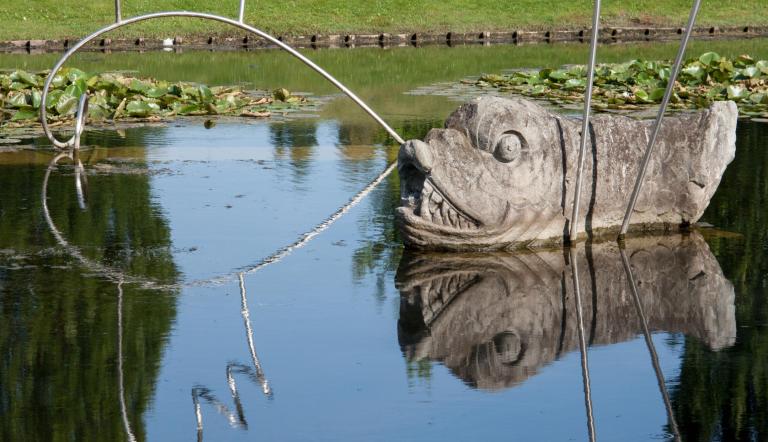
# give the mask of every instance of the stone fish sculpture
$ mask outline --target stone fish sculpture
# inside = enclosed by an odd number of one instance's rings
[[[556,245],[567,241],[575,185],[581,122],[549,111],[528,100],[516,98],[481,97],[461,106],[446,120],[445,129],[432,129],[423,141],[411,139],[401,146],[398,156],[402,204],[397,210],[397,219],[405,244],[415,248],[451,250],[489,250]],[[734,158],[738,111],[734,102],[716,102],[709,109],[665,118],[632,219],[631,231],[669,230],[695,223],[700,218],[717,188],[725,168]],[[580,213],[585,217],[579,224],[579,237],[618,233],[654,122],[613,115],[598,115],[591,118],[585,159]]]
[[[409,252],[402,258],[395,280],[401,296],[398,339],[406,359],[439,361],[466,383],[480,389],[495,390],[521,383],[558,358],[579,348],[575,295],[570,273],[572,268],[566,265],[562,250],[514,254],[499,252],[472,255],[451,253]],[[649,329],[691,335],[713,350],[727,348],[735,343],[736,329],[734,287],[725,277],[716,259],[699,233],[685,235],[627,238],[626,248]],[[590,248],[578,247],[577,257],[581,283],[585,333],[590,344],[617,344],[632,339],[642,332],[642,323],[622,263],[617,242],[603,242]]]

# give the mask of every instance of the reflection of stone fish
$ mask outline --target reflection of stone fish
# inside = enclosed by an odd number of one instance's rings
[[[424,141],[414,140],[402,144],[398,158],[401,183],[401,206],[398,210],[398,219],[406,244],[417,248],[464,250],[502,249],[562,242],[567,231],[573,197],[581,122],[548,111],[527,100],[484,97],[463,105],[448,118],[445,129],[432,129]],[[734,158],[737,109],[733,102],[717,102],[704,111],[665,118],[632,221],[634,230],[666,230],[696,222],[705,210],[727,165]],[[586,222],[580,222],[580,233],[618,233],[653,123],[610,114],[592,117],[585,164],[580,213],[585,214]]]
[[[559,250],[536,253],[467,255],[445,254],[406,254],[397,273],[397,284],[401,294],[399,342],[408,360],[439,360],[457,376],[472,386],[490,390],[507,387],[523,381],[563,354],[578,349],[578,334],[573,287],[563,252]],[[701,340],[714,350],[732,345],[736,334],[734,290],[701,236],[695,233],[688,236],[679,235],[628,239],[627,249],[642,304],[650,329],[684,333]],[[616,243],[604,243],[581,248],[578,253],[585,331],[588,341],[594,344],[611,344],[629,340],[641,333],[642,327]]]

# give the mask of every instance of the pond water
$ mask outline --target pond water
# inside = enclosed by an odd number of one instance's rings
[[[576,250],[582,292],[574,291],[562,252],[515,255],[431,255],[404,253],[393,220],[399,197],[399,177],[390,175],[357,206],[311,242],[269,266],[246,272],[330,215],[381,172],[396,157],[397,145],[346,98],[334,97],[314,116],[220,124],[207,130],[199,120],[125,130],[88,130],[80,157],[88,177],[85,201],[75,191],[78,172],[69,158],[58,158],[45,139],[26,140],[39,148],[0,152],[0,440],[588,440],[592,434],[597,440],[762,440],[768,437],[768,124],[740,120],[736,156],[702,221],[715,226],[690,235],[638,240],[627,244],[632,273],[626,273],[617,247],[599,243]],[[584,62],[585,45],[538,45],[336,50],[307,51],[308,55],[353,89],[405,138],[421,137],[438,125],[458,103],[445,97],[406,94],[415,89],[486,72]],[[326,97],[336,91],[295,61],[276,51],[85,54],[71,63],[85,70],[122,69],[160,78],[221,84],[248,83],[258,88],[285,87]],[[676,43],[601,46],[600,61],[673,57]],[[690,51],[768,57],[767,40],[693,43]],[[5,55],[0,55],[0,67],[34,70],[52,66],[58,55]],[[629,288],[630,279],[638,284],[636,298]]]

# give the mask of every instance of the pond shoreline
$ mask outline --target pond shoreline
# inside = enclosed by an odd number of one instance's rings
[[[489,44],[523,44],[573,42],[584,43],[591,33],[589,28],[564,28],[545,30],[527,30],[456,32],[365,33],[293,35],[277,35],[278,39],[297,48],[386,47],[398,46]],[[99,38],[84,46],[81,50],[90,51],[115,51],[157,49],[174,50],[207,48],[211,50],[241,48],[246,50],[277,47],[253,35],[200,35],[169,38]],[[645,27],[607,27],[600,29],[600,41],[605,43],[678,40],[684,31],[683,27]],[[719,40],[753,38],[768,36],[768,26],[745,26],[698,26],[693,29],[693,38]],[[0,41],[0,52],[11,53],[33,53],[65,51],[78,41],[74,39],[29,39]]]

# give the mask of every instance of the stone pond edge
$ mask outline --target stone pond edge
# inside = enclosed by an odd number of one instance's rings
[[[383,47],[431,45],[500,44],[516,44],[570,42],[585,42],[590,36],[590,28],[531,31],[526,30],[433,33],[327,34],[277,36],[280,40],[299,48]],[[276,46],[256,36],[228,37],[199,35],[194,37],[154,38],[99,38],[84,46],[83,50],[99,51],[124,50],[167,49],[174,50],[207,48],[214,49],[247,49],[270,48]],[[600,39],[603,43],[678,40],[685,31],[684,27],[608,27],[600,30]],[[768,26],[712,26],[694,27],[693,38],[720,39],[753,38],[768,36]],[[32,53],[65,51],[78,41],[74,39],[57,39],[53,40],[22,40],[0,41],[0,52],[11,53]]]

